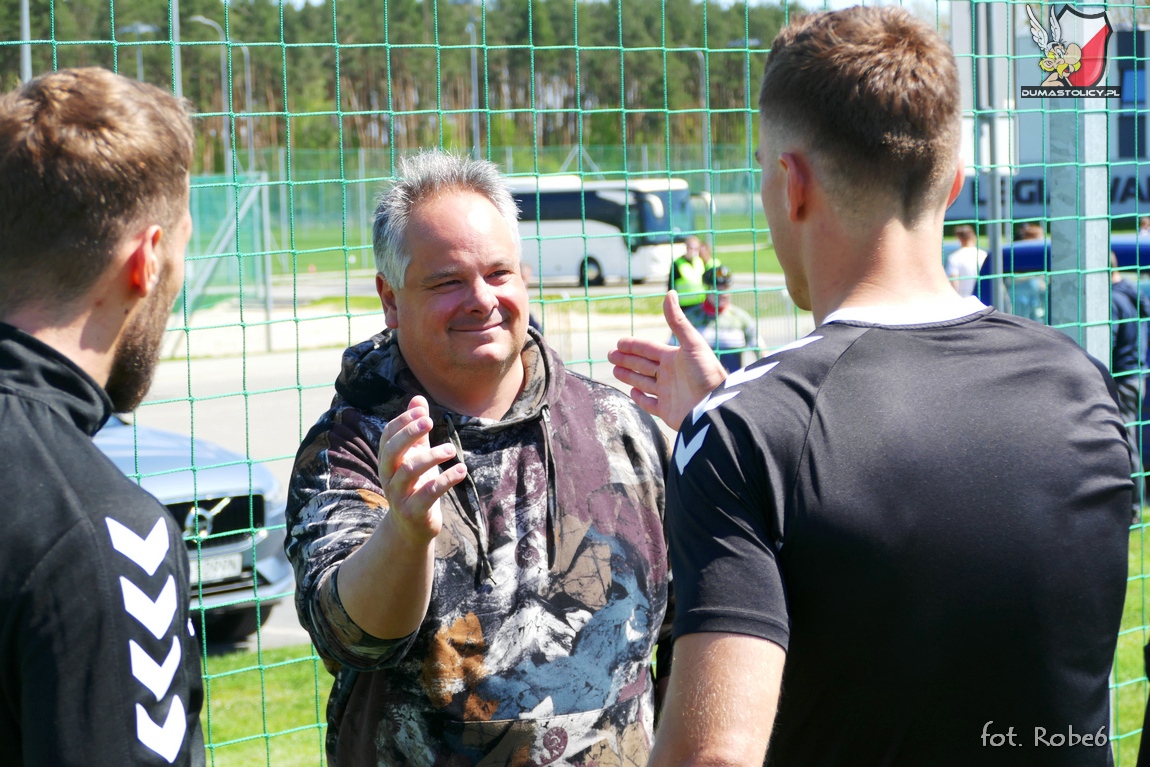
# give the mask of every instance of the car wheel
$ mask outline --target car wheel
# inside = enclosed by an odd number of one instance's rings
[[[272,605],[264,605],[258,609],[254,606],[236,609],[209,611],[205,618],[205,630],[207,641],[212,642],[238,643],[244,641],[266,623],[272,609]]]
[[[593,257],[589,256],[585,258],[580,271],[580,284],[585,287],[590,286],[600,286],[604,284],[604,277],[601,266],[598,261]]]

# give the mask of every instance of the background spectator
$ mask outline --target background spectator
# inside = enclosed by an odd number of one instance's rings
[[[973,228],[968,225],[960,225],[955,230],[955,234],[960,244],[960,248],[949,255],[946,261],[946,268],[947,274],[959,295],[965,297],[973,294],[977,284],[977,278],[980,269],[987,256],[987,252],[977,247],[977,237]]]

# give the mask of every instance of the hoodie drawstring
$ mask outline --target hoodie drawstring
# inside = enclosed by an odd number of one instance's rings
[[[544,460],[546,473],[547,487],[547,530],[548,570],[553,569],[557,561],[558,537],[559,532],[557,518],[557,470],[554,458],[554,452],[551,439],[551,425],[548,405],[544,404],[541,409],[542,420]]]
[[[486,523],[481,513],[481,508],[478,491],[469,471],[464,478],[464,486],[468,501],[467,507],[462,515],[476,536],[478,568],[475,579],[477,585],[489,580],[494,584],[493,571],[488,554],[489,543]],[[464,453],[462,444],[454,423],[450,416],[445,416],[449,438],[456,449],[458,459],[461,463]]]

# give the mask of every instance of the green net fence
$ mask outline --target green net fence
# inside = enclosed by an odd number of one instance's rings
[[[137,475],[187,526],[207,692],[204,720],[210,764],[322,765],[325,710],[331,679],[293,616],[291,574],[282,557],[284,495],[296,446],[330,400],[342,348],[381,329],[369,233],[375,198],[403,155],[434,145],[491,159],[533,198],[525,211],[525,261],[532,274],[532,310],[550,341],[574,370],[611,382],[606,352],[622,334],[666,339],[660,311],[668,243],[693,232],[736,274],[734,301],[755,318],[763,351],[804,336],[814,325],[788,298],[758,199],[757,120],[752,105],[769,42],[790,16],[820,5],[662,0],[500,0],[496,2],[393,0],[276,3],[269,0],[1,0],[0,5],[0,88],[54,68],[96,64],[172,89],[195,105],[196,153],[186,285],[169,325],[163,362],[148,401],[136,412]],[[969,173],[962,196],[948,214],[945,259],[955,225],[971,224],[988,255],[976,289],[985,301],[1067,331],[1102,360],[1110,358],[1110,250],[1127,279],[1150,282],[1150,233],[1138,234],[1138,218],[1150,215],[1150,169],[1146,136],[1147,8],[1139,2],[1104,5],[1111,31],[1103,85],[1121,89],[1117,98],[1032,98],[1023,93],[1044,79],[1023,3],[909,0],[905,7],[934,24],[956,49],[964,110],[962,155]],[[1141,649],[1147,640],[1145,531],[1136,523],[1131,533],[1129,590],[1114,669],[1112,744],[1118,765],[1134,765],[1148,688]],[[546,185],[578,196],[575,231],[547,229]],[[187,436],[187,461],[175,469],[153,463],[154,429]],[[1115,372],[1142,399],[1144,368]],[[590,199],[612,202],[616,214],[593,215]],[[1146,420],[1136,407],[1129,424],[1140,431]],[[1033,6],[1040,20],[1051,7]]]

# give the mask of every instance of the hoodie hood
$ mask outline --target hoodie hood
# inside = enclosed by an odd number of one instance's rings
[[[433,445],[451,442],[456,448],[457,458],[442,465],[446,468],[461,460],[466,464],[469,452],[503,431],[537,422],[542,435],[541,446],[547,481],[547,548],[549,565],[554,565],[557,551],[557,465],[555,461],[549,402],[559,400],[564,379],[562,362],[543,342],[536,330],[530,328],[520,358],[525,370],[524,385],[509,411],[499,420],[462,415],[443,408],[427,393],[410,369],[400,350],[395,329],[387,329],[362,343],[348,348],[343,356],[340,374],[336,381],[337,403],[341,397],[346,404],[389,420],[406,410],[413,396],[420,395],[427,398],[434,426],[429,438]],[[477,540],[479,563],[477,578],[481,581],[493,578],[488,553],[488,531],[480,495],[469,464],[466,480],[444,497],[457,506]]]
[[[425,390],[411,371],[399,348],[395,331],[387,329],[366,341],[345,350],[339,376],[335,384],[337,394],[349,405],[390,419],[407,409],[411,397],[421,395],[428,399],[432,417],[438,428],[446,416],[458,426],[486,430],[497,430],[542,417],[546,402],[558,400],[563,379],[561,361],[543,344],[537,331],[529,328],[521,359],[526,374],[524,386],[508,413],[498,420],[484,419],[456,414],[440,406]]]
[[[47,344],[11,325],[0,323],[0,372],[4,373],[0,386],[21,397],[42,402],[89,436],[94,435],[112,414],[112,404],[106,392],[82,369],[71,360]]]

